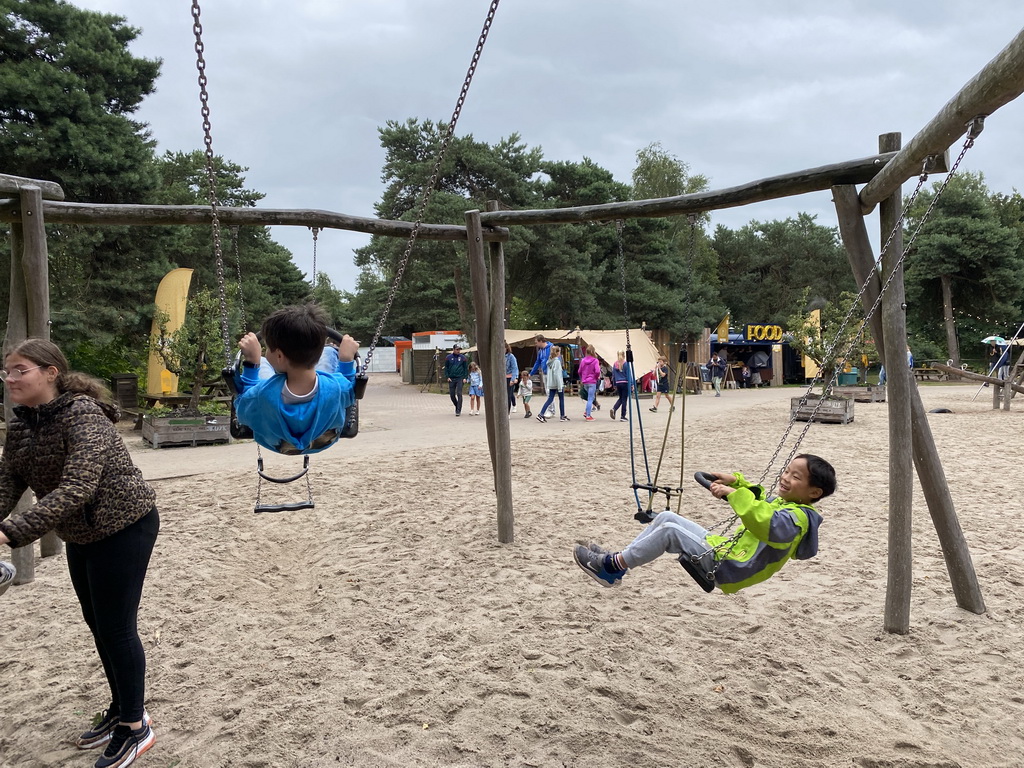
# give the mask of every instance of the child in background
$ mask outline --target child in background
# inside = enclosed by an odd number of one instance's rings
[[[519,379],[517,389],[517,394],[523,404],[525,412],[524,418],[527,419],[531,418],[532,414],[530,407],[530,402],[532,398],[533,384],[532,378],[528,370],[524,369],[519,372]]]
[[[469,387],[470,415],[479,415],[481,400],[484,391],[482,373],[477,363],[474,361],[469,364]]]
[[[557,345],[553,345],[547,361],[547,372],[546,379],[548,390],[548,396],[537,418],[542,423],[547,421],[545,413],[552,405],[553,401],[557,395],[561,421],[569,421],[569,417],[565,415],[563,366],[562,359],[562,348]]]

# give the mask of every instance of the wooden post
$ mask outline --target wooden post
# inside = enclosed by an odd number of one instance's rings
[[[889,281],[888,288],[881,298],[883,336],[886,340],[885,361],[887,377],[887,398],[889,418],[889,503],[888,578],[884,623],[885,631],[902,634],[909,633],[910,606],[912,583],[912,529],[913,455],[910,392],[916,386],[907,363],[907,347],[903,269],[899,262],[903,249],[902,225],[900,221],[902,208],[902,190],[898,188],[889,197],[881,201],[880,210],[881,237],[883,242],[892,235],[888,249],[882,255],[882,281]],[[902,140],[899,132],[880,135],[879,146],[887,151],[898,151]]]
[[[21,265],[24,277],[28,337],[50,339],[50,312],[48,266],[48,254],[43,214],[43,191],[39,186],[27,185],[21,189],[21,203],[24,239]],[[63,544],[55,532],[49,531],[40,538],[40,556],[45,557],[61,554]]]
[[[511,455],[504,370],[504,330],[503,326],[504,286],[504,260],[500,245],[489,253],[489,259],[485,260],[480,212],[474,209],[465,214],[478,347],[484,375],[484,394],[486,425],[496,499],[499,543],[510,543],[514,541],[514,524],[511,482]],[[488,260],[491,267],[491,275],[488,281]]]
[[[20,224],[12,224],[10,229],[12,249],[10,280],[10,297],[7,330],[4,340],[3,350],[5,354],[13,346],[27,337],[27,318],[24,273],[22,266],[22,256],[24,248],[24,227]],[[29,545],[11,549],[11,559],[17,571],[14,584],[25,584],[34,581],[34,547]],[[13,512],[19,514],[25,511],[31,503],[31,493],[25,492]],[[11,419],[13,403],[6,397],[4,402],[5,418],[9,425]]]
[[[958,607],[980,614],[985,611],[984,603],[965,539],[958,520],[924,407],[917,387],[910,389],[914,461],[931,517],[940,542]],[[871,280],[861,299],[865,313],[872,307],[879,294],[880,284],[874,268],[874,253],[867,234],[856,189],[851,184],[832,188],[842,237],[854,275],[860,286],[871,276]],[[885,347],[880,316],[877,311],[869,321],[879,353],[884,355]],[[967,379],[980,375],[963,373]]]

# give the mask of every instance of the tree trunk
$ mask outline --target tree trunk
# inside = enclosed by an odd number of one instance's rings
[[[959,367],[960,363],[959,347],[956,335],[955,321],[953,311],[951,280],[950,274],[942,274],[940,278],[943,302],[943,313],[947,339],[948,353],[954,367]]]

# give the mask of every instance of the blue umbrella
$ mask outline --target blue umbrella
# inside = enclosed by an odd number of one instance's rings
[[[999,345],[1005,345],[1006,343],[1005,338],[998,336],[988,336],[981,340],[982,343],[991,343]]]

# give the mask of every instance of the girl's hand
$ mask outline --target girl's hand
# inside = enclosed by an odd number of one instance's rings
[[[735,484],[737,480],[734,474],[721,472],[711,472],[707,474],[712,474],[717,478],[717,482],[727,486]]]

